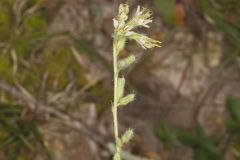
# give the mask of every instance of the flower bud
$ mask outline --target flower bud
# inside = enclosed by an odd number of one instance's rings
[[[122,145],[123,144],[128,143],[133,137],[134,133],[132,129],[128,129],[123,135],[121,138]]]

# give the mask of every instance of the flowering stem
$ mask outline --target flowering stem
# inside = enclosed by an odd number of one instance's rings
[[[121,50],[124,49],[125,45],[127,39],[134,40],[140,44],[144,49],[156,47],[160,47],[159,44],[160,42],[157,41],[141,34],[137,33],[131,30],[137,27],[144,27],[149,28],[148,23],[152,22],[151,17],[151,12],[145,8],[138,7],[136,12],[134,16],[128,21],[129,6],[126,4],[121,4],[119,7],[119,12],[117,18],[113,19],[114,25],[115,31],[114,29],[113,46],[113,63],[114,85],[114,98],[112,108],[113,119],[115,139],[116,151],[114,155],[113,160],[121,160],[121,156],[120,153],[123,145],[129,142],[133,136],[133,129],[128,129],[120,138],[119,136],[117,111],[119,106],[124,106],[128,104],[134,100],[135,95],[133,94],[124,95],[125,80],[124,77],[119,77],[119,72],[127,67],[132,64],[135,60],[135,56],[131,55],[124,59],[118,59],[118,56]]]

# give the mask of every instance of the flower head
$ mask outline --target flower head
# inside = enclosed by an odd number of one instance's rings
[[[139,27],[143,27],[150,28],[149,23],[153,22],[152,21],[152,12],[147,9],[146,8],[138,6],[136,11],[132,18],[129,20],[128,21],[129,6],[126,4],[121,4],[119,7],[119,12],[117,18],[112,20],[114,21],[115,35],[122,36],[124,36],[130,39],[132,39],[139,43],[144,49],[148,48],[159,47],[160,42],[143,35],[137,33],[132,31],[134,28]]]
[[[128,18],[129,8],[130,7],[126,4],[120,4],[119,8],[118,13],[117,19],[113,19],[114,23],[114,27],[116,28],[120,28],[125,26],[125,23]]]
[[[151,18],[152,14],[151,11],[146,8],[142,8],[142,10],[139,5],[132,19],[128,22],[126,27],[129,31],[136,27],[144,27],[148,28],[151,26],[147,25],[152,22],[152,16]]]

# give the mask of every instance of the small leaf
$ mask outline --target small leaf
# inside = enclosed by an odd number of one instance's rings
[[[19,136],[18,134],[18,138],[22,141],[25,146],[26,144],[26,148],[27,147],[30,149],[34,148],[33,147],[30,142],[27,138],[28,137],[23,136],[25,135],[20,134]]]
[[[122,145],[123,144],[128,143],[133,137],[134,133],[132,129],[128,129],[123,135],[121,138]]]
[[[118,83],[117,81],[118,86],[117,91],[117,101],[118,101],[123,97],[125,85],[125,78],[118,78]]]
[[[156,131],[157,136],[167,145],[172,145],[177,144],[179,143],[178,136],[177,132],[170,126],[167,123],[161,122],[159,126]]]
[[[118,67],[118,69],[119,71],[124,69],[131,65],[134,61],[135,62],[136,59],[134,55],[131,55],[126,58],[122,60],[120,60]]]
[[[126,105],[133,101],[135,97],[135,95],[134,94],[130,94],[120,99],[118,104],[119,106]]]

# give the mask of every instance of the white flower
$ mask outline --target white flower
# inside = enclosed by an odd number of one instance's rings
[[[129,20],[128,21],[129,6],[126,4],[121,4],[119,7],[119,11],[118,15],[116,19],[113,19],[113,22],[115,30],[115,35],[118,36],[120,36],[116,39],[122,39],[120,37],[124,36],[130,39],[132,39],[139,43],[144,49],[148,48],[159,47],[160,42],[143,35],[137,33],[132,31],[134,28],[139,27],[143,27],[150,28],[149,23],[153,22],[152,21],[152,17],[151,19],[152,14],[149,10],[145,8],[140,8],[142,7],[138,6],[136,11],[132,18]],[[121,44],[125,44],[126,39],[124,39],[123,43],[118,43]],[[123,45],[119,45],[121,46],[120,50],[121,50]]]
[[[159,45],[161,42],[155,40],[144,35],[131,31],[130,31],[126,33],[126,35],[129,39],[133,39],[134,40],[141,45],[142,48],[147,49],[147,48],[160,47],[160,45]]]
[[[114,23],[114,27],[116,28],[120,28],[125,26],[125,23],[128,18],[129,8],[130,7],[126,4],[120,4],[117,19],[113,19]]]
[[[152,14],[148,9],[144,8],[141,9],[139,5],[132,19],[128,21],[127,26],[126,24],[126,29],[129,31],[136,27],[144,27],[148,28],[151,26],[147,25],[152,22],[152,17],[151,19]]]

